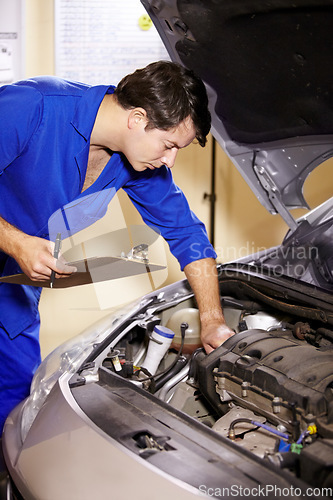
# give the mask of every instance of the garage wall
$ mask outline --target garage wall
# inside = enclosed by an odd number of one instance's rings
[[[53,41],[54,37],[54,4],[53,0],[25,0],[26,8],[26,53],[25,57],[26,63],[26,76],[49,75],[54,74],[54,45]]]
[[[215,243],[219,260],[224,261],[243,256],[256,250],[278,244],[287,230],[286,225],[279,216],[271,216],[260,204],[219,146],[217,146],[216,171],[217,193]],[[63,290],[43,290],[40,308],[42,321],[41,336],[42,355],[44,356],[60,343],[82,331],[85,327],[109,313],[115,303],[125,303],[135,295],[139,296],[152,288],[148,279],[132,278],[130,282],[115,284],[99,289],[92,285]],[[30,76],[54,73],[53,14],[53,0],[26,0],[26,76]],[[205,149],[197,145],[192,145],[179,153],[173,172],[176,182],[185,191],[193,211],[209,226],[209,202],[203,198],[210,189],[211,139]],[[305,194],[311,207],[333,193],[333,178],[331,174],[333,162],[331,161],[322,167],[321,172],[312,174],[311,187],[306,184]],[[140,223],[140,218],[124,194],[120,193],[107,216],[87,233],[87,239],[97,231],[107,231],[115,227],[114,222],[116,210],[120,210],[128,225]],[[163,251],[167,257],[168,270],[164,277],[168,283],[183,277],[175,260],[164,244]],[[298,210],[297,217],[302,212]]]

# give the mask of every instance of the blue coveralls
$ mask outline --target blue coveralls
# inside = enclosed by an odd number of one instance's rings
[[[136,172],[122,154],[114,153],[98,179],[82,193],[87,165],[91,134],[98,109],[106,93],[113,93],[114,86],[90,86],[53,77],[37,77],[0,88],[0,216],[27,234],[49,239],[48,222],[52,214],[67,204],[90,194],[112,188],[125,190],[147,224],[157,229],[167,241],[173,254],[178,260],[182,269],[190,262],[207,257],[217,257],[208,240],[204,226],[191,211],[182,192],[174,183],[169,169],[165,167],[152,171]],[[28,395],[32,376],[40,362],[38,306],[41,288],[0,283],[0,434],[5,419],[12,408]],[[0,251],[0,275],[8,275],[20,272],[17,262]],[[98,218],[106,214],[106,204],[98,214]],[[97,215],[92,214],[92,223]]]

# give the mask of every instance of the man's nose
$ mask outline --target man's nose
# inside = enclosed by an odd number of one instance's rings
[[[173,168],[178,151],[178,149],[176,148],[172,148],[165,152],[164,156],[161,159],[162,163],[168,167],[169,168]]]

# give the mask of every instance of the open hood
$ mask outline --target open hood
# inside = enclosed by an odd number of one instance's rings
[[[314,168],[333,155],[333,71],[331,61],[333,50],[333,0],[205,0],[141,0],[157,29],[167,49],[171,59],[193,70],[204,82],[207,88],[212,116],[212,133],[229,156],[259,200],[269,212],[281,214],[293,234],[296,230],[302,233],[303,238],[309,229],[309,225],[301,231],[299,226],[303,221],[295,221],[289,210],[295,208],[308,208],[302,189],[306,178]],[[333,218],[333,199],[326,207],[325,220]]]

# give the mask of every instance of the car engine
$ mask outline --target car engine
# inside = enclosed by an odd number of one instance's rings
[[[200,343],[200,326],[199,313],[193,298],[182,299],[181,294],[172,301],[161,301],[161,305],[148,310],[116,347],[116,354],[120,356],[122,375],[178,410],[199,421],[236,445],[315,486],[332,487],[333,483],[333,329],[322,308],[295,300],[291,301],[285,292],[268,294],[268,288],[260,291],[250,284],[226,283],[221,289],[221,302],[226,322],[236,333],[208,356]],[[163,347],[155,335],[156,326],[172,333],[172,339]],[[147,360],[151,344],[155,355],[161,349],[157,364],[153,367]],[[103,363],[105,367],[112,367],[113,351]]]

